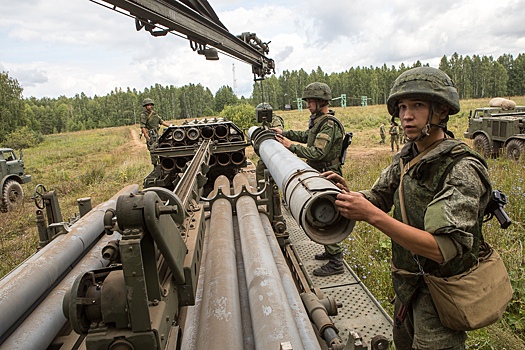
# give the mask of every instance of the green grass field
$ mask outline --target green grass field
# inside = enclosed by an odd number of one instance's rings
[[[0,214],[0,278],[37,250],[38,242],[36,223],[35,206],[30,198],[36,185],[41,183],[49,190],[56,190],[65,220],[78,212],[76,198],[91,197],[93,206],[105,201],[126,185],[135,183],[142,184],[143,179],[152,169],[147,150],[134,144],[130,127],[112,128],[47,136],[44,143],[35,148],[23,150],[27,173],[32,175],[34,182],[24,185],[25,201],[23,206],[11,212]],[[514,297],[502,320],[492,326],[469,333],[468,349],[525,349],[525,270],[524,266],[525,220],[524,165],[500,158],[487,160],[494,189],[499,189],[508,195],[509,203],[505,209],[513,222],[509,229],[501,230],[495,219],[483,225],[485,239],[497,248],[507,267],[514,287]],[[390,119],[385,105],[365,107],[334,108],[337,114],[347,130],[355,133],[343,171],[351,189],[356,191],[370,188],[382,169],[391,163],[390,145],[379,145],[379,125],[383,122],[388,125]],[[364,223],[358,223],[350,237],[344,241],[345,259],[389,313],[393,311],[390,302],[394,296],[390,280],[389,260],[391,252],[389,239],[375,228]],[[462,112],[450,118],[449,129],[461,140],[466,129],[469,109],[488,105],[488,99],[462,101]],[[306,109],[301,113],[296,111],[278,112],[284,119],[286,129],[305,130],[310,115]],[[512,98],[520,105],[525,105],[525,97]],[[247,150],[252,160],[257,160],[252,151]]]

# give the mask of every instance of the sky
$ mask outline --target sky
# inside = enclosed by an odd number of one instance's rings
[[[271,41],[269,56],[275,60],[277,76],[284,71],[305,69],[308,73],[320,66],[326,73],[341,72],[357,66],[410,65],[418,60],[437,68],[443,55],[449,57],[456,52],[463,56],[481,55],[497,57],[503,54],[517,55],[525,52],[525,0],[330,0],[326,1],[312,0],[208,0],[220,19],[230,33],[237,35],[243,32],[254,32],[264,42]],[[23,97],[71,97],[83,91],[87,96],[106,95],[116,88],[134,88],[140,91],[155,84],[181,86],[200,83],[215,93],[223,85],[234,87],[233,63],[235,67],[236,93],[249,98],[252,92],[253,78],[250,65],[220,54],[220,61],[207,61],[192,51],[188,41],[177,36],[154,37],[143,30],[136,32],[134,20],[88,0],[0,0],[0,71],[6,71],[24,88]]]

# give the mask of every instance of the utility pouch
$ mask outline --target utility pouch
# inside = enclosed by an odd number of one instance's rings
[[[483,240],[480,244],[479,260],[477,265],[462,274],[444,278],[437,277],[424,273],[424,279],[429,289],[442,324],[452,329],[467,331],[482,328],[494,323],[500,319],[513,296],[513,292],[508,273],[500,256],[490,245]]]

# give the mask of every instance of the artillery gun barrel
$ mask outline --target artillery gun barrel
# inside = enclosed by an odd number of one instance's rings
[[[237,200],[236,205],[242,249],[242,253],[245,266],[246,280],[248,287],[248,296],[250,307],[256,349],[278,349],[282,340],[291,341],[294,350],[304,350],[303,344],[290,306],[268,241],[261,221],[256,203],[252,197],[245,195]],[[250,188],[247,178],[244,174],[240,173],[234,177],[234,190],[235,194],[241,193],[243,185],[248,189]]]
[[[107,209],[115,209],[117,199],[121,194],[138,193],[138,185],[132,185],[123,189],[106,202],[100,204],[83,217],[71,227],[71,231],[57,243],[36,259],[32,261],[23,269],[17,270],[17,274],[10,278],[5,282],[0,283],[0,325],[0,335],[4,335],[32,306],[43,295],[59,280],[66,270],[70,269],[87,248],[91,246],[104,230],[103,217]]]
[[[204,280],[199,329],[200,336],[197,341],[197,349],[220,349],[243,350],[243,344],[242,323],[236,265],[236,254],[233,229],[233,219],[231,203],[227,199],[223,198],[213,202],[212,206],[206,263],[206,273]],[[215,194],[221,187],[224,194],[230,195],[230,182],[226,176],[222,175],[216,179],[214,186]]]
[[[325,245],[338,243],[347,237],[353,229],[355,221],[347,219],[340,214],[335,205],[336,196],[342,192],[330,181],[320,176],[318,172],[293,154],[274,138],[275,132],[254,126],[249,129],[248,134],[252,141],[255,150],[260,156],[282,193],[284,198],[288,204],[292,215],[296,221],[313,241]]]
[[[87,271],[99,269],[108,265],[109,261],[103,259],[101,254],[102,250],[110,240],[119,239],[121,234],[116,233],[112,236],[104,235],[95,245],[53,290],[9,337],[0,347],[0,350],[37,350],[44,349],[48,347],[67,321],[62,310],[62,305],[64,296],[71,288],[76,278]]]

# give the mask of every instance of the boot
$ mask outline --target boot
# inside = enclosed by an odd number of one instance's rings
[[[325,251],[326,252],[316,254],[315,257],[316,260],[329,260],[330,256],[330,254],[329,254]]]
[[[339,274],[343,274],[344,272],[343,256],[342,252],[337,254],[333,255],[327,253],[329,259],[328,263],[314,270],[313,274],[317,276],[327,276]]]

